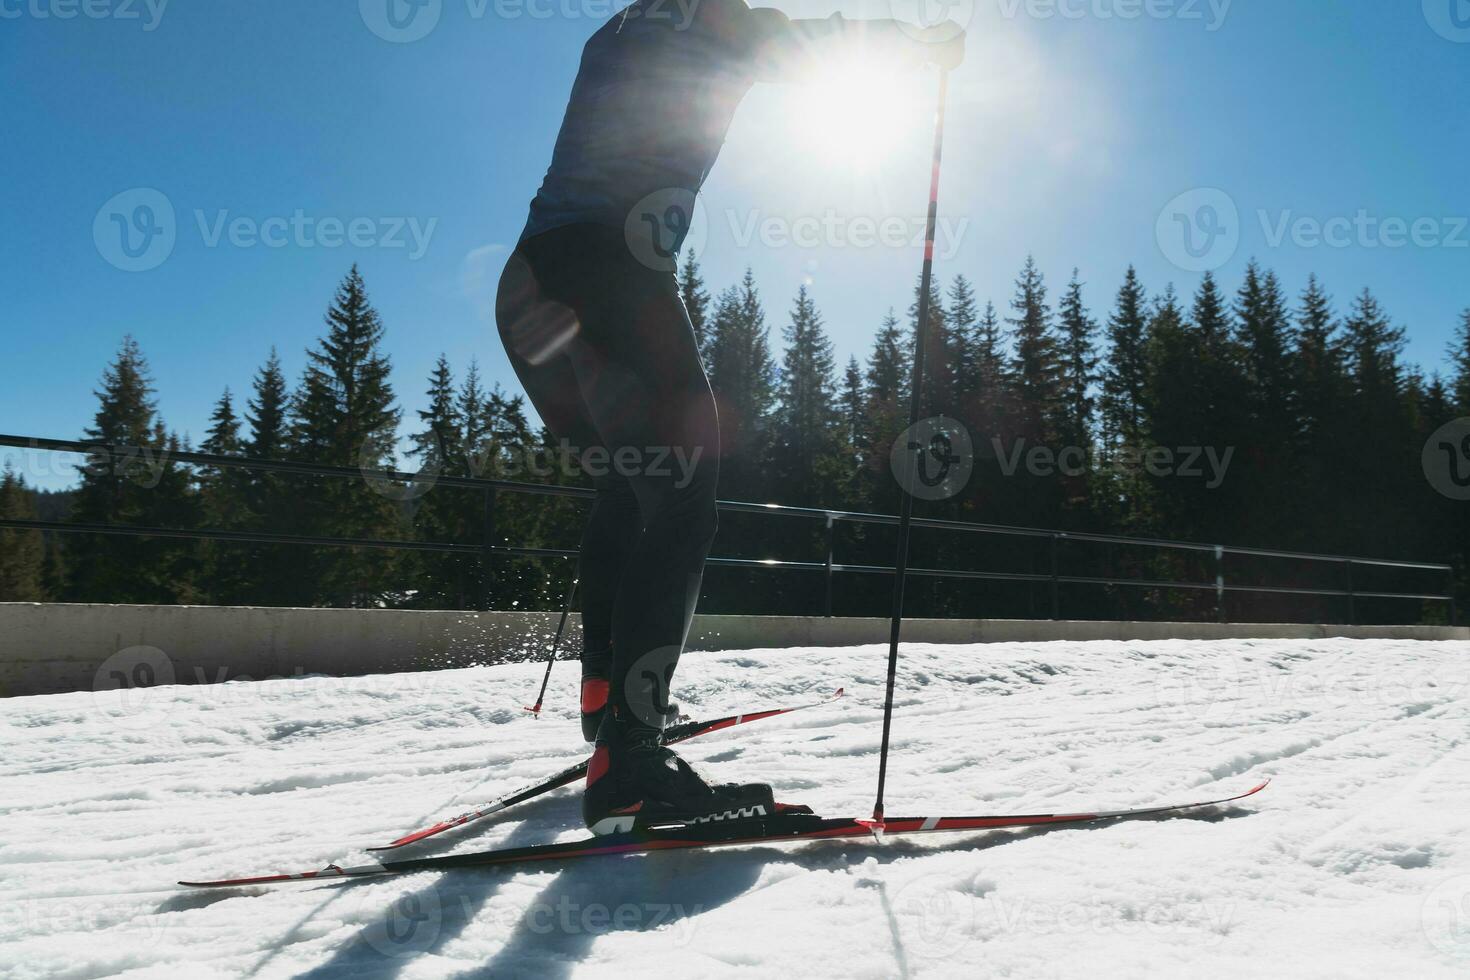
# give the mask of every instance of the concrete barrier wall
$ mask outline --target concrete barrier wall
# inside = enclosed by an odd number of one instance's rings
[[[557,613],[310,609],[294,608],[0,603],[0,696],[46,694],[143,683],[217,683],[225,680],[321,674],[340,676],[462,667],[540,657],[557,624]],[[906,642],[956,643],[1115,640],[1347,637],[1470,641],[1470,628],[1124,622],[977,620],[906,620],[903,635]],[[857,645],[888,642],[887,618],[698,616],[691,637],[691,649],[708,650]],[[574,614],[563,651],[577,651],[579,626]]]

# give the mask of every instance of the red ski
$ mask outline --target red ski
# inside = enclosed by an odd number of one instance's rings
[[[585,760],[542,781],[380,846],[366,848],[373,852],[393,850],[428,838],[506,809],[512,806],[577,781],[585,776],[589,762]],[[844,695],[844,689],[840,688],[826,699],[806,704],[734,715],[705,721],[691,721],[671,726],[664,734],[664,744],[670,745],[690,740],[720,730],[831,703]]]
[[[980,830],[1081,823],[1161,814],[1238,801],[1261,792],[1271,782],[1267,780],[1243,793],[1216,800],[1121,810],[1054,814],[887,818],[880,827],[868,820],[852,818],[826,819],[809,814],[792,812],[722,824],[679,825],[644,829],[625,834],[589,838],[575,841],[397,861],[353,867],[328,866],[318,871],[202,881],[179,881],[188,887],[225,887],[375,876],[538,862],[559,862],[589,857],[732,845],[779,844],[880,835]]]

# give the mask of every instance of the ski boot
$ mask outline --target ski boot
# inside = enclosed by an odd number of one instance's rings
[[[662,733],[658,728],[637,722],[615,708],[604,716],[589,766],[583,800],[584,822],[595,835],[627,833],[637,828],[658,825],[719,823],[770,816],[779,812],[769,784],[708,784],[677,754],[662,744]]]

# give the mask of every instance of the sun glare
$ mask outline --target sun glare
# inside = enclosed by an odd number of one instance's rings
[[[915,102],[916,87],[910,73],[899,72],[880,65],[851,61],[827,66],[795,88],[789,111],[790,121],[805,149],[829,165],[843,165],[865,172],[876,168],[914,132],[914,116],[925,115],[923,101]]]

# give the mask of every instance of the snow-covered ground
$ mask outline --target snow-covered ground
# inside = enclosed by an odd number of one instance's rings
[[[361,849],[568,766],[584,754],[574,719],[575,667],[560,665],[541,721],[519,710],[533,697],[540,669],[532,664],[352,679],[317,678],[0,700],[0,977],[309,977],[708,976],[1303,977],[1466,976],[1470,956],[1470,644],[1372,641],[1179,642],[905,646],[888,795],[890,815],[1075,810],[1210,798],[1276,778],[1268,791],[1240,805],[1178,817],[1058,829],[745,848],[591,860],[557,868],[499,869],[207,892],[178,888],[174,880],[367,862]],[[833,815],[865,815],[871,808],[886,650],[867,647],[688,655],[675,692],[693,716],[803,701],[845,684],[844,702],[692,741],[683,753],[712,776],[771,779],[782,797]],[[580,837],[577,791],[570,788],[417,847],[417,855]]]

